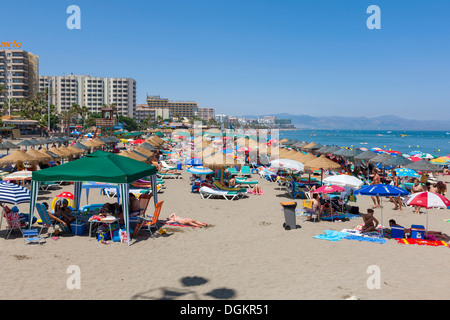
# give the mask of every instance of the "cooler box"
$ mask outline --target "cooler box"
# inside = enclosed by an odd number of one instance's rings
[[[182,170],[182,164],[183,163],[179,162],[177,164],[177,170]]]
[[[424,239],[425,237],[425,229],[423,225],[412,225],[411,228],[411,238],[416,239]]]
[[[404,229],[403,227],[393,226],[391,228],[391,238],[404,238]]]
[[[85,234],[85,224],[83,222],[79,222],[77,223],[72,223],[71,226],[72,233],[75,235],[81,235]]]
[[[281,202],[281,206],[282,205],[285,218],[285,222],[282,226],[287,230],[296,229],[296,214],[295,209],[298,203],[294,202]]]

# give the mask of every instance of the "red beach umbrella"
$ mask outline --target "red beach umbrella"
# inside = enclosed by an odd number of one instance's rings
[[[314,191],[312,192],[315,193],[331,193],[340,192],[344,192],[345,190],[344,188],[336,185],[332,185],[328,186],[325,185],[320,187]]]
[[[427,191],[416,193],[410,196],[406,200],[406,205],[414,205],[426,208],[427,209],[426,224],[426,231],[428,231],[428,208],[446,208],[450,207],[450,200],[442,195]]]

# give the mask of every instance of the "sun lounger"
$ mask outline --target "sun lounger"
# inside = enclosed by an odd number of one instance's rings
[[[208,199],[212,197],[218,197],[223,198],[227,200],[233,200],[240,197],[240,193],[233,191],[225,191],[211,188],[204,186],[199,189],[199,192],[202,199]]]
[[[252,180],[246,180],[246,178],[238,178],[237,176],[236,180],[236,184],[241,186],[244,187],[248,188],[253,187],[259,183],[258,181]]]
[[[240,172],[241,175],[243,176],[247,176],[251,177],[251,173],[250,168],[249,166],[242,166]]]
[[[233,167],[231,167],[227,169],[227,171],[230,175],[234,176],[239,175],[239,172]]]
[[[162,161],[160,161],[161,164],[165,169],[170,170],[175,170],[178,168],[175,166],[171,166],[167,164],[163,159]]]
[[[60,185],[54,182],[41,182],[39,187],[41,191],[42,190],[46,191],[53,187],[57,187]]]
[[[233,187],[233,188],[228,187],[221,185],[219,181],[214,181],[213,184],[218,190],[227,191],[237,192],[243,194],[247,193],[247,192],[246,188]]]
[[[181,175],[182,174],[178,172],[176,173],[167,173],[157,172],[156,174],[158,178],[166,179],[171,178],[178,179],[182,178]]]

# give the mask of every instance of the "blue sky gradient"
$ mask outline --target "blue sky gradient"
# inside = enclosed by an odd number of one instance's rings
[[[305,114],[314,116],[335,115],[372,117],[389,114],[411,119],[450,119],[450,24],[449,20],[450,0],[421,1],[415,0],[345,0],[341,1],[329,0],[243,0],[189,0],[140,1],[92,0],[8,1],[2,5],[3,14],[0,23],[0,41],[20,41],[24,49],[40,56],[40,75],[89,74],[96,76],[132,77],[137,81],[137,102],[145,103],[146,94],[159,95],[174,100],[197,101],[201,107],[214,107],[216,112],[236,115],[278,113]],[[366,27],[367,7],[373,4],[381,7],[381,30],[370,30]],[[74,4],[81,8],[81,30],[70,30],[66,28],[67,7]]]

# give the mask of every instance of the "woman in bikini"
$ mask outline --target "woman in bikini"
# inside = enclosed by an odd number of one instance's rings
[[[189,225],[195,227],[202,227],[208,225],[205,223],[203,223],[190,218],[184,218],[176,216],[175,213],[172,213],[166,221],[168,223],[177,223],[185,225]]]

